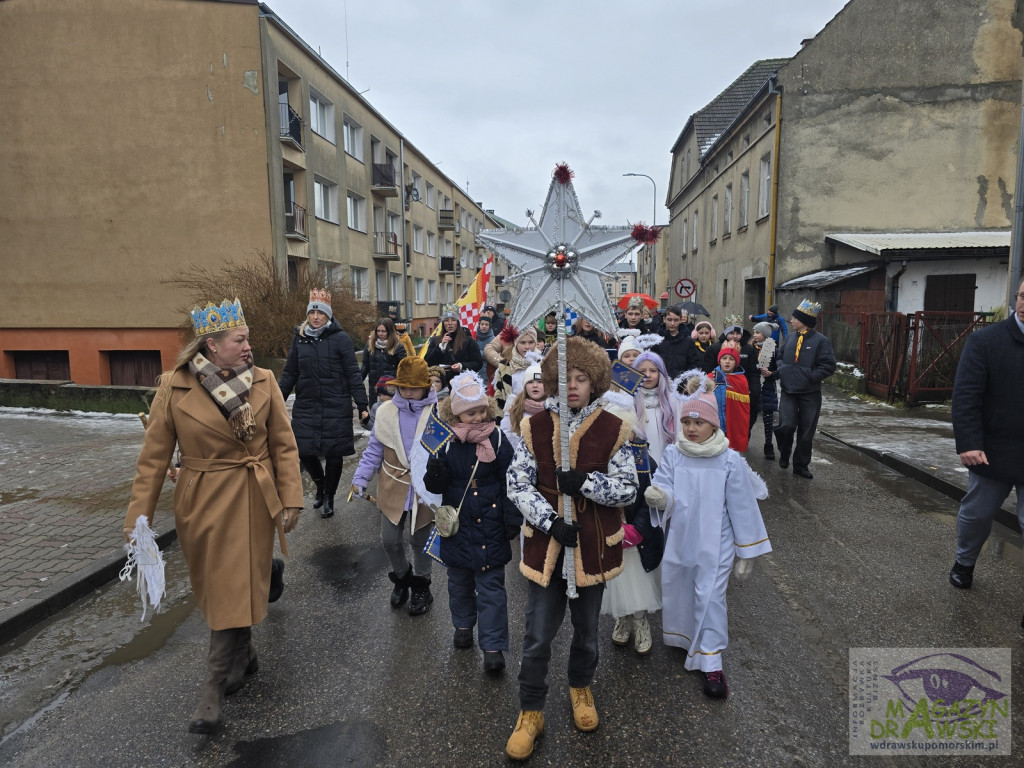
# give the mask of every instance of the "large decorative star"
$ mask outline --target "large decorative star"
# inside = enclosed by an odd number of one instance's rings
[[[513,324],[522,327],[554,310],[560,315],[563,309],[558,304],[570,307],[601,330],[613,334],[617,325],[601,281],[605,269],[637,245],[635,231],[628,227],[596,227],[591,224],[601,214],[596,210],[589,221],[585,221],[572,182],[573,173],[564,163],[555,168],[539,224],[534,219],[532,211],[525,212],[533,226],[522,229],[482,230],[475,239],[518,270],[508,278],[518,283],[518,295],[511,320]],[[559,282],[563,293],[559,297]]]

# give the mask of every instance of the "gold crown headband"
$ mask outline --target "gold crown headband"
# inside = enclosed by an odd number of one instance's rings
[[[236,297],[233,303],[224,298],[219,306],[209,302],[204,308],[196,307],[190,313],[192,325],[196,336],[213,334],[233,328],[247,325],[239,299]]]

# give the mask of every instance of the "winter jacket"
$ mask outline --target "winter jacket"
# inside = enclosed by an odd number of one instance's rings
[[[778,363],[778,347],[772,354],[767,370],[771,374],[767,377],[761,377],[760,391],[761,395],[761,412],[767,412],[778,410],[778,396],[776,383],[778,379],[777,365]],[[757,366],[757,360],[760,355],[760,349],[756,344],[752,344],[755,352],[754,366]]]
[[[759,315],[753,315],[749,318],[753,323],[766,322],[775,324],[779,327],[773,331],[772,336],[777,345],[788,338],[789,332],[786,321],[779,315],[768,314],[767,312]]]
[[[367,381],[367,389],[371,396],[375,395],[377,382],[383,376],[395,376],[399,362],[407,356],[405,345],[397,344],[393,352],[377,348],[374,342],[370,342],[364,347],[362,365],[360,371],[362,378]]]
[[[430,338],[425,358],[428,365],[443,365],[450,366],[458,363],[462,365],[462,370],[480,371],[483,366],[483,360],[478,346],[467,328],[462,329],[467,338],[461,349],[453,352],[453,344],[449,344],[446,349],[441,349],[440,344],[444,334],[439,332]],[[447,371],[449,378],[459,372]]]
[[[354,454],[352,402],[356,402],[359,413],[368,410],[368,399],[360,381],[358,365],[351,340],[334,318],[316,338],[305,335],[305,323],[296,328],[295,335],[279,384],[285,399],[294,391],[296,396],[292,412],[292,426],[301,456],[346,456]]]
[[[477,333],[476,340],[482,359],[484,354],[485,348],[495,337],[492,331],[488,331],[485,335],[478,330]]]
[[[1024,482],[1024,399],[1021,395],[1024,387],[1024,335],[1013,316],[1006,320],[975,332],[968,336],[957,367],[952,399],[952,419],[957,453],[975,450],[984,450],[989,464],[969,467],[980,476],[1020,483]]]
[[[679,332],[676,336],[664,335],[664,340],[652,348],[653,352],[657,353],[663,360],[670,378],[674,378],[687,369],[687,364],[690,357],[693,340],[683,332]]]
[[[797,333],[791,334],[783,344],[778,360],[778,374],[783,393],[798,394],[820,391],[823,380],[834,373],[836,366],[836,360],[830,340],[825,336],[813,330],[808,330],[804,336],[798,362],[796,358],[796,348],[801,335]]]
[[[653,525],[648,504],[644,498],[644,494],[649,486],[658,465],[648,452],[648,442],[635,438],[628,444],[635,458],[638,481],[638,487],[636,500],[623,508],[625,522],[634,526],[644,540],[636,547],[644,570],[650,572],[657,568],[663,556],[665,542],[663,529]]]
[[[699,369],[707,373],[715,368],[717,364],[717,358],[711,355],[711,349],[715,344],[709,339],[706,347],[702,348],[700,340],[691,338],[691,344],[688,353],[686,370]]]
[[[480,571],[504,567],[513,557],[509,538],[506,534],[506,526],[520,528],[523,521],[521,513],[506,495],[506,473],[513,456],[513,447],[500,429],[496,428],[488,437],[497,457],[493,461],[479,464],[467,493],[467,487],[476,459],[476,443],[464,443],[453,437],[438,454],[444,459],[446,471],[440,475],[426,474],[424,484],[428,492],[441,494],[443,504],[458,507],[462,501],[457,534],[441,540],[441,557],[446,565]],[[454,418],[446,401],[439,404],[439,417],[450,423]]]

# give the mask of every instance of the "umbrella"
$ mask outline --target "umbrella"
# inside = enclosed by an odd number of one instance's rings
[[[704,306],[694,301],[686,301],[679,305],[678,305],[680,309],[685,311],[692,315],[701,315],[706,317],[710,317],[710,314]]]
[[[645,293],[627,293],[621,297],[617,306],[621,309],[625,310],[632,298],[639,297],[647,308],[652,309],[656,309],[659,305],[657,301]]]

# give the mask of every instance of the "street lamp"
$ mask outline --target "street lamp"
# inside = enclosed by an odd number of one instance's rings
[[[649,273],[649,293],[654,299],[655,289],[655,244],[648,245],[649,249],[648,265]],[[623,173],[623,177],[644,177],[651,181],[653,188],[654,203],[652,211],[652,216],[651,227],[656,226],[657,194],[655,180],[647,174],[637,173]]]

